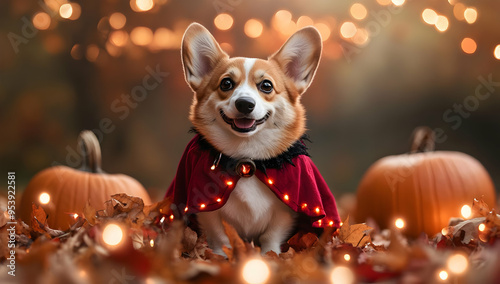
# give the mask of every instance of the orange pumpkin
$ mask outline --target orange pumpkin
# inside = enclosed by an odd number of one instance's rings
[[[482,199],[491,207],[495,206],[495,189],[490,176],[481,163],[472,157],[463,153],[447,151],[434,151],[434,133],[428,127],[420,127],[415,130],[411,153],[385,157],[379,160],[368,169],[361,181],[357,191],[357,221],[364,221],[369,217],[373,218],[382,228],[392,227],[397,218],[402,218],[406,224],[402,231],[409,237],[417,237],[423,232],[431,236],[439,232],[442,228],[447,227],[450,217],[460,217],[462,205],[471,205],[474,198]]]
[[[84,161],[82,169],[78,170],[64,166],[55,166],[44,170],[35,175],[26,188],[22,196],[20,211],[20,217],[29,224],[32,207],[32,203],[40,204],[48,215],[48,224],[50,228],[66,230],[75,222],[75,213],[80,215],[88,201],[91,206],[98,210],[105,209],[104,202],[110,199],[112,194],[123,193],[142,198],[145,204],[152,204],[147,192],[141,184],[133,178],[122,174],[106,174],[101,169],[101,151],[98,141],[93,132],[89,131],[81,131],[78,144],[82,146]]]

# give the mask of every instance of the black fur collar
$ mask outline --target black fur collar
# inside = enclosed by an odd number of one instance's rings
[[[291,147],[287,150],[276,157],[264,160],[252,160],[255,164],[257,169],[262,171],[262,172],[266,173],[266,169],[281,169],[287,163],[293,166],[295,166],[292,161],[292,159],[300,155],[310,156],[306,149],[308,149],[304,141],[312,142],[311,141],[306,133],[300,139],[293,143]],[[234,171],[235,167],[238,162],[238,160],[222,154],[219,163],[227,172],[231,174],[235,174]],[[201,149],[206,151],[210,151],[212,156],[216,159],[221,153],[217,150],[200,134],[200,138],[201,138],[199,142]],[[189,131],[193,133],[199,134],[199,133],[194,127]]]

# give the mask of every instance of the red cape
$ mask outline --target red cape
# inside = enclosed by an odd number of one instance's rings
[[[308,226],[318,228],[329,226],[339,227],[341,222],[338,214],[335,200],[329,188],[311,159],[305,155],[299,155],[292,159],[293,165],[287,163],[280,169],[266,169],[266,173],[256,169],[255,176],[270,188],[278,198],[296,212],[304,215],[309,222]],[[212,211],[218,209],[224,205],[239,179],[240,175],[230,175],[219,166],[211,169],[215,159],[209,150],[202,150],[199,142],[202,136],[196,135],[186,147],[178,167],[176,175],[165,196],[173,201],[177,208],[178,213],[195,213],[203,211]]]

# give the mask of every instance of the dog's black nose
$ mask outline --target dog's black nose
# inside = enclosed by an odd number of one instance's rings
[[[255,100],[249,97],[241,97],[236,100],[235,105],[238,111],[244,114],[248,114],[252,112],[253,111],[255,106]]]

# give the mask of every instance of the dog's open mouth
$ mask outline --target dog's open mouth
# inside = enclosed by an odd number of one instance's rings
[[[223,119],[227,124],[231,125],[232,129],[239,132],[244,133],[250,132],[256,129],[257,126],[264,123],[270,116],[270,115],[269,111],[263,118],[257,120],[248,118],[233,118],[235,119],[230,118],[226,115],[222,109],[221,108],[220,113],[220,114]]]

